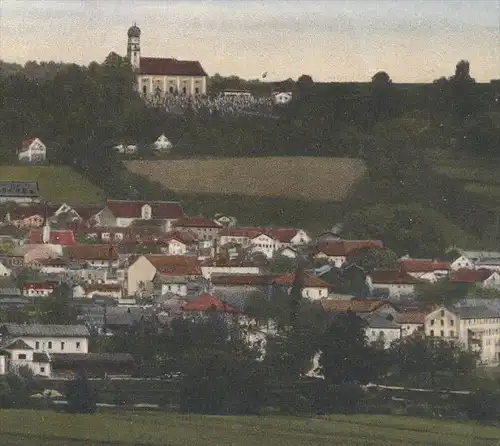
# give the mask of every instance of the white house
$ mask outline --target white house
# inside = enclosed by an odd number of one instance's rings
[[[268,258],[274,257],[278,251],[288,247],[308,245],[307,244],[311,242],[310,236],[302,229],[288,228],[263,228],[260,233],[250,238],[250,245],[254,253],[259,252],[263,254]]]
[[[52,294],[54,290],[54,286],[51,284],[45,283],[28,283],[24,285],[23,290],[23,295],[27,297],[46,297]]]
[[[318,260],[324,260],[330,263],[337,268],[342,267],[347,260],[348,255],[353,251],[360,249],[365,249],[372,248],[376,249],[383,248],[383,242],[379,240],[340,240],[331,239],[324,241],[322,241],[316,245],[314,258]]]
[[[401,269],[405,272],[414,277],[429,282],[434,283],[439,280],[449,277],[451,266],[449,262],[434,260],[436,259],[423,259],[401,258],[400,263]]]
[[[282,105],[288,104],[291,100],[292,100],[293,96],[292,92],[278,92],[280,93],[275,93],[273,96],[273,100],[275,104]]]
[[[43,143],[39,138],[34,138],[23,141],[22,148],[18,152],[18,156],[19,160],[31,163],[34,162],[42,162],[46,160],[46,147]]]
[[[168,243],[167,252],[170,255],[185,255],[187,252],[187,244],[182,241],[176,238],[173,237],[168,239]]]
[[[426,314],[420,311],[413,311],[407,310],[405,311],[399,312],[395,315],[394,320],[396,323],[400,325],[402,332],[402,337],[410,336],[419,331],[424,331],[424,326]]]
[[[474,267],[474,262],[470,259],[464,255],[462,255],[453,261],[450,266],[452,270],[467,269],[473,269]]]
[[[367,279],[367,286],[373,291],[381,293],[387,293],[389,298],[397,298],[405,296],[413,295],[415,291],[415,286],[426,282],[425,281],[418,279],[403,271],[397,270],[389,271],[378,270],[371,272]]]
[[[369,325],[365,328],[365,333],[369,342],[371,343],[380,342],[385,349],[389,348],[394,341],[399,339],[403,336],[403,332],[401,326],[390,318],[377,314],[373,314],[364,318]]]
[[[137,145],[130,144],[128,145],[120,144],[118,145],[113,147],[113,148],[117,153],[122,154],[134,154],[138,152],[138,150]]]
[[[153,144],[153,150],[157,152],[165,153],[169,153],[170,151],[173,147],[173,145],[164,134],[163,134],[158,137],[158,138]]]
[[[262,272],[260,267],[254,266],[232,266],[228,265],[224,266],[210,264],[210,260],[206,264],[201,266],[202,275],[205,279],[210,280],[213,274],[214,275],[258,275]]]
[[[305,273],[304,278],[302,292],[303,297],[312,301],[315,301],[328,298],[329,289],[329,284],[315,276]],[[283,287],[290,291],[295,281],[295,273],[287,273],[275,279],[275,284]]]
[[[426,336],[458,342],[465,349],[469,349],[479,354],[479,360],[482,364],[489,365],[498,363],[500,358],[500,311],[485,307],[467,307],[451,308],[441,307],[427,314],[425,318],[424,330]]]
[[[465,284],[476,285],[483,288],[492,289],[500,289],[500,274],[496,271],[488,269],[476,269],[472,270],[463,268],[465,269],[456,270],[451,273],[451,281],[455,283],[461,283]]]

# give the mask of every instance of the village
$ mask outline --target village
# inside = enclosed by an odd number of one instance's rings
[[[141,323],[167,325],[177,318],[191,318],[216,313],[246,330],[246,340],[265,351],[266,337],[277,333],[272,320],[257,320],[246,313],[248,302],[257,295],[271,300],[275,289],[288,292],[299,282],[303,298],[331,313],[352,312],[367,320],[365,332],[369,341],[389,348],[394,341],[419,333],[426,336],[458,343],[463,349],[476,352],[480,366],[496,366],[500,359],[500,308],[494,299],[467,296],[451,305],[419,301],[415,296],[420,287],[445,281],[491,292],[500,291],[500,252],[471,252],[454,247],[455,257],[451,260],[399,258],[395,267],[367,271],[355,261],[364,253],[386,249],[383,240],[349,240],[342,237],[341,225],[314,235],[301,228],[287,227],[241,227],[232,215],[186,216],[180,202],[108,200],[103,204],[83,205],[44,202],[36,182],[5,182],[0,183],[0,204],[2,223],[0,230],[0,309],[3,315],[0,373],[4,374],[26,365],[39,377],[69,377],[82,364],[94,373],[123,376],[134,375],[134,358],[127,352],[105,355],[89,351],[89,335],[107,336],[132,331]],[[49,298],[62,284],[66,287],[71,304],[78,312],[78,325],[52,325],[26,324],[19,315],[38,299]],[[347,292],[337,278],[352,273],[363,278],[363,292]],[[308,376],[317,376],[313,365]]]

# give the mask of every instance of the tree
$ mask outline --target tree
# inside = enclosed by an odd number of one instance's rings
[[[348,265],[356,265],[360,267],[368,273],[376,269],[380,269],[391,270],[397,268],[398,264],[398,257],[395,252],[388,248],[373,248],[365,247],[363,248],[356,249],[348,253],[347,259]]]
[[[66,396],[67,402],[67,411],[71,413],[94,413],[97,409],[97,398],[96,393],[91,383],[86,376],[82,375],[75,379],[67,382]]]
[[[372,77],[371,84],[371,107],[373,123],[383,119],[386,119],[393,115],[395,110],[395,97],[390,76],[385,71],[379,71]]]
[[[74,324],[77,320],[77,314],[75,309],[72,304],[71,289],[65,282],[56,287],[51,295],[47,297],[40,297],[35,300],[32,313],[34,318],[38,323],[45,324]]]
[[[455,303],[468,297],[474,288],[472,285],[468,284],[452,282],[451,280],[446,279],[433,283],[425,284],[421,285],[416,288],[416,297],[419,302],[447,305]]]
[[[292,272],[296,269],[297,262],[296,260],[282,255],[280,255],[273,258],[269,265],[270,273],[275,274],[282,274]]]

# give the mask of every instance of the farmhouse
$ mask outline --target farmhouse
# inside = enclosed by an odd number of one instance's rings
[[[433,259],[418,259],[404,258],[400,260],[401,270],[416,278],[433,283],[441,279],[448,277],[451,269],[451,266],[449,262],[440,261]]]
[[[483,288],[500,289],[500,275],[498,272],[487,269],[479,269],[471,270],[463,268],[452,272],[451,275],[451,281],[455,283],[469,284],[472,285],[474,284]]]
[[[178,228],[191,231],[196,237],[200,240],[212,241],[219,237],[217,236],[223,228],[223,226],[215,220],[203,218],[183,218],[175,221],[175,227]]]
[[[414,294],[416,285],[425,283],[425,281],[418,279],[407,273],[399,270],[389,271],[373,271],[367,278],[368,286],[373,290],[381,294],[386,293],[388,298],[399,298]]]
[[[323,299],[328,297],[328,292],[329,284],[315,276],[305,273],[304,276],[302,291],[302,296],[307,299],[314,301]],[[285,288],[289,292],[290,292],[295,281],[295,273],[288,273],[276,278],[274,283]]]
[[[43,143],[39,138],[31,138],[23,141],[21,149],[18,152],[18,157],[20,161],[31,163],[35,163],[44,162],[46,159],[46,147]]]
[[[322,260],[326,260],[338,268],[342,267],[347,260],[348,255],[353,251],[364,248],[383,248],[383,242],[379,240],[342,240],[328,239],[327,241],[323,241],[317,244],[315,250],[315,259]]]

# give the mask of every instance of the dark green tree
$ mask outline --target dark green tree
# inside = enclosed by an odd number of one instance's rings
[[[67,402],[67,411],[71,413],[94,413],[97,409],[97,396],[92,384],[86,376],[82,375],[75,379],[67,382],[66,396]]]

